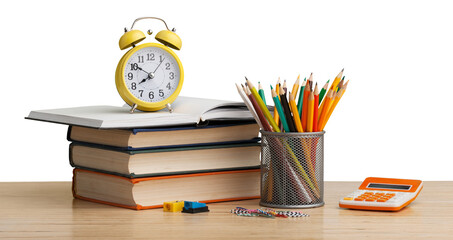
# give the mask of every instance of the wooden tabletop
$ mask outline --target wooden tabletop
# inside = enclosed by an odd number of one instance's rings
[[[300,210],[310,215],[310,217],[289,219],[278,218],[274,219],[258,217],[239,217],[228,212],[238,206],[249,208],[259,208],[259,200],[254,200],[209,204],[210,213],[190,214],[164,212],[160,209],[138,211],[72,199],[70,182],[12,183],[0,183],[0,238],[63,239],[77,238],[84,239],[133,239],[137,238],[150,239],[298,239],[453,239],[453,182],[424,182],[424,188],[416,200],[400,212],[385,212],[350,210],[338,208],[338,200],[358,188],[360,182],[325,182],[325,206],[316,208]]]

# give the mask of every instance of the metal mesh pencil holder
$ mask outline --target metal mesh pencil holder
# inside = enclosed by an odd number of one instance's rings
[[[269,207],[284,208],[303,208],[318,207],[324,205],[323,196],[323,188],[324,184],[323,177],[324,145],[324,132],[290,133],[281,133],[261,131],[261,198],[260,205]]]

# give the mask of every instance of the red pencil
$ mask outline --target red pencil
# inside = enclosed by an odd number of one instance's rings
[[[255,99],[251,93],[251,91],[246,87],[242,86],[246,94],[250,100],[262,124],[265,131],[273,132],[272,131],[272,129],[270,125],[266,119],[261,109]]]
[[[316,83],[314,91],[314,106],[313,123],[313,132],[318,132],[318,111],[319,93],[318,88]]]
[[[310,83],[312,80],[312,74],[313,76],[312,72],[310,76],[307,80],[306,87],[305,85],[304,91],[302,108],[301,121],[304,132],[307,128],[307,121],[308,103],[308,97],[310,90]],[[300,94],[302,94],[301,92]]]

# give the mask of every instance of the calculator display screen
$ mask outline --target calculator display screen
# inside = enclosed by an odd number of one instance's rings
[[[375,183],[371,183],[366,187],[371,188],[378,188],[387,189],[404,190],[408,190],[412,187],[409,185],[403,185],[387,184]]]

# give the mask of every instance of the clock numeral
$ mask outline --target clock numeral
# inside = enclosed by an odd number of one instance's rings
[[[155,60],[155,56],[154,53],[148,53],[147,56],[147,61],[154,61]]]
[[[131,70],[138,70],[138,68],[139,68],[137,63],[133,63],[132,65],[131,63]]]
[[[143,95],[144,90],[139,90],[140,96],[141,98]]]
[[[149,98],[152,99],[154,98],[154,92],[150,91],[149,94]]]
[[[138,56],[138,63],[143,63],[144,61],[144,56]]]
[[[163,89],[159,89],[159,95],[160,97],[164,97],[164,94]]]
[[[136,84],[134,81],[131,85],[131,89],[134,90],[136,90]]]
[[[160,62],[163,62],[164,61],[164,57],[162,55],[158,56],[160,57]]]
[[[127,74],[128,80],[132,80],[133,78],[133,73],[130,72]]]
[[[166,70],[170,70],[170,63],[166,63],[165,66],[166,66]]]
[[[175,77],[175,76],[174,72],[170,72],[169,75],[169,79],[173,80]]]
[[[169,82],[166,86],[170,91],[171,87],[171,86]]]

